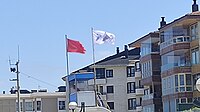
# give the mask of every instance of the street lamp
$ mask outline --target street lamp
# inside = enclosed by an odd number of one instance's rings
[[[69,108],[70,110],[71,108],[72,112],[76,112],[74,111],[77,106],[77,103],[75,102],[70,102],[69,104]]]

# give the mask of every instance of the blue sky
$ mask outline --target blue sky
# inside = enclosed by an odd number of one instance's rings
[[[95,56],[97,61],[115,53],[117,45],[122,52],[124,45],[130,43],[140,37],[150,32],[158,29],[161,16],[165,16],[167,23],[177,18],[191,12],[192,0],[116,0],[1,0],[0,3],[0,78],[0,93],[5,90],[7,94],[11,87],[16,87],[16,82],[9,81],[9,79],[15,78],[16,74],[10,72],[8,60],[10,55],[11,60],[14,64],[17,60],[17,46],[20,45],[20,83],[21,89],[48,89],[48,91],[53,91],[57,90],[57,86],[64,85],[64,83],[61,78],[66,75],[66,63],[65,40],[64,35],[68,35],[69,38],[80,41],[86,49],[86,55],[71,53],[69,55],[70,72],[76,70],[92,63],[92,50],[91,27],[97,30],[104,30],[115,34],[116,38],[115,45],[103,44],[105,45],[95,45]]]

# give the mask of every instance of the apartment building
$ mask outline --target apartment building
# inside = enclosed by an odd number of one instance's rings
[[[20,104],[21,112],[66,112],[65,108],[66,94],[65,92],[55,92],[51,93],[47,92],[36,92],[32,93],[28,93],[20,94]],[[0,112],[17,112],[18,108],[17,103],[17,95],[15,94],[0,94]]]
[[[159,41],[160,41],[159,37],[159,33],[158,31],[156,32],[152,32],[148,34],[129,44],[129,47],[134,48],[140,48],[140,60],[142,76],[141,84],[144,85],[144,95],[142,98],[142,103],[143,111],[146,112],[161,112],[163,111],[162,106],[162,97],[161,80],[161,76],[160,72],[161,62],[159,46]]]
[[[198,10],[198,5],[196,4],[196,0],[194,0],[194,4],[192,6],[192,13],[187,14],[167,24],[166,23],[164,19],[165,18],[162,18],[161,25],[159,29],[160,35],[160,52],[162,65],[161,66],[162,87],[162,91],[163,111],[165,112],[169,112],[182,111],[188,109],[190,109],[193,105],[193,101],[194,99],[198,99],[200,95],[196,90],[195,84],[197,79],[200,77],[199,72],[200,74],[199,53],[199,48],[200,40],[199,42],[200,22],[200,13]]]
[[[119,48],[117,48],[117,53],[95,63],[95,65],[92,64],[88,66],[74,72],[74,73],[83,72],[88,72],[93,71],[94,67],[96,70],[96,77],[97,91],[103,96],[110,108],[113,112],[140,112],[142,111],[142,107],[141,105],[142,101],[142,97],[144,93],[144,90],[142,85],[141,84],[141,73],[139,61],[140,54],[140,49],[137,48],[135,49],[128,50],[128,46],[125,46],[124,51],[120,52],[119,53]],[[95,84],[93,83],[88,83],[91,84]]]

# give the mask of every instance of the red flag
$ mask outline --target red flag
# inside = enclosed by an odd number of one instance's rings
[[[82,45],[79,41],[71,40],[72,39],[67,39],[67,43],[68,41],[67,46],[67,52],[72,52],[85,54],[85,50],[86,51]]]

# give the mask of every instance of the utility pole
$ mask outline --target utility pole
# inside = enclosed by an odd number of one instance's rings
[[[18,108],[18,112],[20,112],[20,93],[19,80],[19,59],[16,63],[17,72],[16,70],[17,78],[17,94]]]
[[[9,58],[10,68],[10,70],[11,72],[15,72],[17,76],[17,79],[13,79],[9,81],[17,81],[17,100],[18,110],[16,111],[21,112],[20,103],[20,92],[19,79],[19,72],[20,74],[19,69],[19,45],[18,47],[18,59],[16,63],[17,64],[12,64]],[[15,65],[17,67],[15,68],[16,67],[11,67],[11,65]]]

